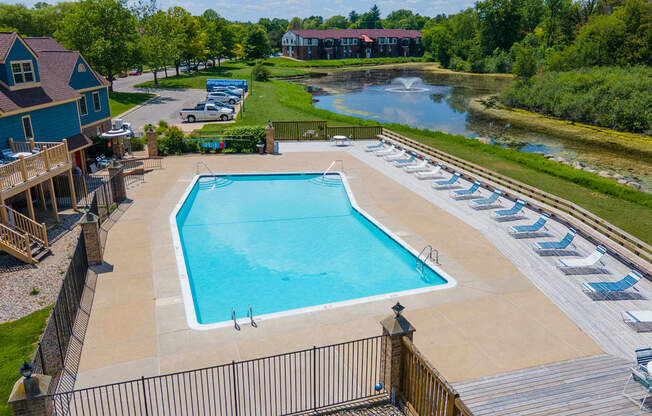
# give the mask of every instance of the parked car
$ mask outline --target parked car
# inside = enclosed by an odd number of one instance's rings
[[[213,62],[209,61],[204,65],[207,67],[211,67],[213,66]]]
[[[199,69],[197,64],[194,64],[189,67],[189,69],[192,71],[198,71]]]
[[[207,97],[204,103],[211,103],[217,106],[218,107],[226,108],[230,109],[234,111],[235,110],[235,106],[227,103],[222,102],[210,97]]]
[[[199,103],[195,108],[189,109],[182,109],[180,112],[181,119],[190,123],[197,121],[204,121],[217,120],[226,121],[233,118],[233,111],[227,108],[218,107],[212,103]]]
[[[129,71],[129,76],[133,76],[140,75],[141,71],[137,69],[133,69]]]
[[[243,89],[232,86],[214,86],[211,92],[224,92],[228,94],[235,95],[239,97],[241,97],[244,93]]]
[[[128,76],[128,73],[125,71],[121,71],[118,73],[118,77],[120,78],[124,78]]]
[[[207,99],[211,99],[214,101],[224,102],[232,105],[237,103],[240,99],[240,97],[222,91],[218,91],[216,92],[212,92],[208,93],[207,98]]]

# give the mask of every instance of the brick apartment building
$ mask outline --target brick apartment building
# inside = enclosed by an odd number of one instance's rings
[[[342,30],[331,29],[327,30],[290,30],[282,36],[282,55],[302,60],[321,59],[367,58],[386,57],[400,57],[423,56],[423,50],[421,42],[422,33],[416,30],[392,29],[348,29]]]

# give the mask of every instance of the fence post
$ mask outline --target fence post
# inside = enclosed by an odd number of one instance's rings
[[[271,121],[268,121],[268,123],[265,129],[266,137],[266,153],[273,154],[274,152],[275,141],[274,136],[274,128],[272,125]]]
[[[82,233],[84,237],[84,242],[88,261],[88,265],[100,265],[103,261],[103,255],[102,244],[100,236],[100,229],[98,216],[88,211],[80,222],[82,229]]]
[[[395,404],[400,400],[402,379],[402,357],[404,348],[402,338],[405,336],[411,340],[416,329],[400,314],[405,308],[398,302],[392,308],[395,314],[384,319],[380,322],[382,329],[382,334],[385,336],[383,340],[381,357],[384,365],[384,378],[383,382],[385,389],[390,395],[391,401]]]
[[[47,374],[47,368],[46,363],[44,359],[43,351],[41,346],[41,342],[38,342],[38,347],[39,357],[41,361],[41,369],[43,374]]]
[[[232,361],[232,368],[233,390],[233,404],[235,411],[235,415],[238,416],[239,412],[238,411],[238,400],[237,395],[238,397],[237,382],[236,369],[236,365],[235,361]]]
[[[148,411],[147,400],[146,396],[145,383],[144,376],[141,376],[141,385],[143,396],[144,405],[145,411],[145,416],[148,416]]]
[[[148,155],[150,157],[158,157],[158,152],[157,135],[149,126],[149,129],[151,129],[146,132],[147,143]]]
[[[122,203],[123,201],[127,199],[126,187],[125,183],[123,167],[114,162],[113,164],[108,167],[109,177],[109,181],[115,202],[118,204]],[[109,208],[110,211],[110,205]]]
[[[317,380],[316,371],[317,366],[316,363],[316,353],[317,349],[316,346],[313,346],[313,409],[316,413],[318,407],[317,402],[317,391],[316,378]]]
[[[20,373],[24,376],[16,382],[9,397],[8,402],[13,407],[13,416],[50,416],[54,415],[54,409],[52,403],[52,398],[48,394],[52,378],[43,374],[32,374],[34,368],[32,364],[25,362],[20,369]]]

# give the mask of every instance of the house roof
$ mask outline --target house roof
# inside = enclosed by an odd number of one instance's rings
[[[67,138],[68,149],[70,153],[71,152],[76,150],[82,148],[89,146],[92,142],[87,136],[81,133],[79,133],[74,135]]]
[[[16,36],[15,32],[6,33],[8,32],[0,32],[0,61],[4,61],[8,54]]]
[[[47,51],[68,51],[65,47],[59,43],[54,39],[50,37],[28,37],[24,38],[25,42],[36,52]]]
[[[382,37],[414,38],[423,36],[419,30],[393,29],[344,29],[340,30],[336,29],[318,30],[314,30],[291,30],[292,33],[304,38],[310,38],[325,39],[330,38],[334,39],[349,38],[361,38],[364,36],[374,39]]]

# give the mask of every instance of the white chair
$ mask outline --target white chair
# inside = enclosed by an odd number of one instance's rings
[[[420,172],[420,171],[429,169],[428,167],[429,159],[427,158],[421,162],[417,164],[408,166],[405,167],[406,172],[411,173]]]
[[[577,273],[579,271],[585,271],[581,274],[587,274],[594,270],[597,263],[600,263],[604,265],[601,261],[602,257],[606,254],[606,249],[601,246],[597,246],[595,250],[590,255],[585,258],[575,259],[557,259],[557,267],[566,273],[573,271]]]
[[[405,155],[407,151],[404,149],[398,153],[393,154],[385,156],[384,159],[387,161],[394,161],[399,159]]]
[[[381,157],[394,153],[396,149],[394,143],[387,148],[384,148],[380,150],[377,150],[375,153],[376,156]]]
[[[422,180],[425,179],[432,179],[442,177],[442,168],[441,164],[437,164],[434,168],[429,170],[419,171],[415,173],[415,177]]]

